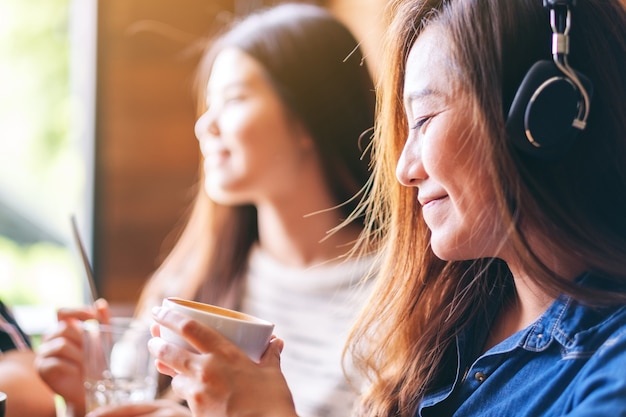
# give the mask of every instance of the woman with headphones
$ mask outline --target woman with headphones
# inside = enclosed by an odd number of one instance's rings
[[[371,299],[365,305],[347,349],[370,382],[361,396],[359,416],[626,416],[626,13],[623,2],[597,0],[454,0],[445,1],[395,0],[385,49],[376,134],[373,146],[374,168],[371,193],[365,207],[370,225],[361,236],[365,243],[382,243],[383,262]],[[206,347],[200,356],[187,354],[155,337],[149,344],[161,371],[173,376],[175,389],[187,398],[196,415],[240,416],[252,411],[258,416],[295,416],[279,371],[281,340],[272,342],[260,365],[253,364],[209,329],[187,321],[172,311],[160,309],[153,315],[159,324],[172,328],[186,323],[184,335]]]

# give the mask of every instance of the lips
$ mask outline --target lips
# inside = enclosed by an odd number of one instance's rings
[[[220,160],[226,157],[229,153],[228,149],[224,146],[221,142],[213,140],[209,140],[205,141],[200,141],[200,150],[205,160]]]
[[[424,207],[425,206],[439,201],[445,198],[447,198],[447,195],[433,196],[423,196],[419,195],[418,198],[419,203]]]
[[[224,152],[216,153],[217,152],[212,152],[205,155],[204,156],[205,166],[208,167],[215,167],[219,166],[227,160],[228,153]]]
[[[204,156],[208,156],[214,154],[226,153],[227,149],[221,141],[213,140],[208,140],[204,141],[200,141],[200,150]]]

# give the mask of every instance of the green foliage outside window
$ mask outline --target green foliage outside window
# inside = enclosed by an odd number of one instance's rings
[[[75,304],[81,301],[81,276],[73,250],[67,248],[69,232],[69,214],[78,206],[84,186],[84,162],[72,141],[72,129],[78,122],[73,115],[73,99],[70,93],[70,42],[69,21],[71,0],[0,0],[0,203],[9,207],[29,222],[44,229],[50,239],[39,241],[20,241],[13,236],[3,235],[0,229],[0,298],[11,306],[20,304],[58,306]]]

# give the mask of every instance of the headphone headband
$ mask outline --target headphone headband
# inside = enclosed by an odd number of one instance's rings
[[[543,6],[546,8],[555,8],[561,6],[570,7],[574,7],[576,4],[576,0],[543,0]]]
[[[584,130],[589,112],[590,102],[589,95],[579,79],[575,71],[570,67],[568,62],[569,46],[569,34],[571,26],[571,9],[575,4],[575,0],[544,0],[544,7],[546,3],[555,3],[548,6],[550,13],[550,21],[552,32],[552,54],[554,63],[570,80],[578,89],[582,97],[583,102],[579,109],[577,117],[572,121],[572,126],[580,130]]]
[[[568,59],[570,46],[571,10],[576,5],[576,0],[543,0],[543,6],[549,10],[550,26],[552,31],[551,60],[537,61],[527,73],[518,90],[511,106],[507,120],[507,133],[515,146],[530,154],[543,157],[552,157],[564,152],[571,146],[577,133],[585,129],[589,113],[592,88],[590,80],[569,66]]]

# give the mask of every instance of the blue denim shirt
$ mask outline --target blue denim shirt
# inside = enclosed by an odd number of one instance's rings
[[[456,381],[453,385],[425,397],[422,401],[416,415],[420,417],[469,416],[490,417],[514,416],[545,417],[558,416],[613,417],[626,416],[626,306],[597,309],[584,306],[567,296],[560,296],[540,318],[527,328],[513,335],[489,350],[470,363],[476,356],[466,357],[465,352],[470,352],[485,340],[470,340],[462,335],[457,338],[458,362]]]

